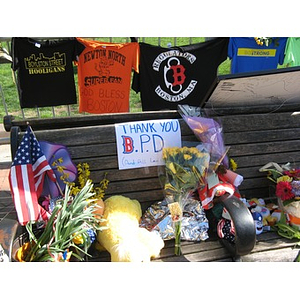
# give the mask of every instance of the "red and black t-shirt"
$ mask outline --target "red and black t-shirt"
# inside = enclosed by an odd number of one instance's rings
[[[187,104],[193,106],[200,106],[205,96],[216,79],[218,67],[227,57],[228,45],[229,38],[217,38],[206,42],[179,47],[165,48],[144,43],[140,43],[140,59],[139,74],[135,73],[133,79],[132,88],[136,93],[140,92],[143,111],[169,109],[176,109],[179,104]]]
[[[74,77],[73,64],[79,54],[84,50],[85,46],[83,45],[74,38],[41,42],[30,38],[12,38],[12,55],[13,61],[12,66],[13,70],[17,72],[18,88],[21,108],[40,107],[73,104],[77,103],[76,90]]]

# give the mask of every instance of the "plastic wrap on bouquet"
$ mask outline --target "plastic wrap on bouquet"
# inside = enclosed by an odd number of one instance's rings
[[[208,238],[208,234],[209,224],[204,211],[201,205],[200,201],[190,198],[185,201],[183,208],[183,215],[181,221],[181,240],[192,241],[203,241]],[[169,208],[168,206],[169,202],[165,199],[155,203],[147,209],[142,218],[141,222],[141,226],[151,231],[156,230],[164,240],[169,240],[175,238],[174,222],[172,220]]]
[[[229,167],[229,161],[227,155],[226,155],[228,150],[225,146],[223,139],[223,129],[221,125],[216,121],[212,118],[204,117],[199,108],[192,107],[187,105],[178,105],[178,111],[183,119],[193,132],[198,139],[204,143],[211,146],[210,152],[211,156],[211,162],[217,165],[221,163],[228,169]]]

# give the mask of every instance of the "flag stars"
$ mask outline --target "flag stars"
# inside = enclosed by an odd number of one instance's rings
[[[17,152],[13,161],[15,165],[20,164],[26,164],[28,163],[35,164],[39,158],[43,155],[44,155],[41,148],[40,147],[39,143],[35,137],[34,134],[26,132],[21,142]]]
[[[21,225],[25,225],[30,221],[37,221],[44,213],[43,219],[47,218],[46,213],[39,205],[37,200],[42,190],[45,173],[47,172],[53,171],[48,163],[43,151],[35,137],[29,125],[26,132],[14,157],[9,178],[12,189],[12,194],[14,201],[18,201],[18,205],[16,207],[18,219]],[[20,195],[20,187],[24,192],[22,197],[15,197],[14,191],[18,191],[18,195]],[[53,173],[51,173],[52,177]]]

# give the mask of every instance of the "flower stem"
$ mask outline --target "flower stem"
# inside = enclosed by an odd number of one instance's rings
[[[182,254],[181,249],[181,220],[176,222],[175,223],[175,255],[180,255]]]

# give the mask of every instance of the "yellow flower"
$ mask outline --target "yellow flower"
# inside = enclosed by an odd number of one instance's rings
[[[100,181],[100,185],[102,190],[106,190],[108,186],[109,182],[109,180],[105,178]],[[106,174],[105,175],[106,177]]]
[[[277,183],[283,181],[292,182],[293,179],[290,177],[286,175],[284,175],[278,178],[277,179]]]
[[[83,179],[80,175],[78,178],[78,179],[80,187],[83,188],[84,184],[85,186],[85,182],[84,177]]]
[[[205,154],[201,152],[195,147],[191,148],[191,153],[195,155],[196,157],[200,157],[205,155]]]
[[[74,195],[74,196],[79,193],[81,189],[79,188],[80,187],[74,186],[71,191],[72,195]]]
[[[236,171],[237,167],[237,163],[232,159],[230,159],[230,166],[232,170],[232,171]]]
[[[57,167],[57,171],[61,173],[64,173],[64,170],[67,168],[65,167],[60,165],[58,166]]]
[[[168,166],[172,173],[175,174],[176,174],[176,172],[175,167],[173,163],[170,163]]]
[[[63,158],[61,157],[56,160],[60,163],[63,163]]]
[[[73,236],[73,242],[78,245],[83,244],[84,242],[84,240],[82,234],[76,234],[76,232]]]
[[[191,160],[192,158],[193,157],[189,154],[185,154],[183,155],[185,160]]]

